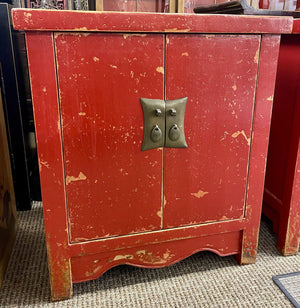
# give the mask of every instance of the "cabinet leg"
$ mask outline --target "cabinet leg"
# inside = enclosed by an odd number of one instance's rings
[[[70,259],[66,260],[56,261],[55,264],[49,259],[48,263],[49,269],[49,273],[51,292],[51,297],[52,301],[57,301],[71,298],[72,296],[72,279],[71,272]]]
[[[277,249],[283,254],[281,255],[287,256],[294,255],[298,253],[299,251],[299,240],[295,237],[294,237],[291,239],[285,239],[287,238],[281,239],[279,236],[278,238]]]
[[[255,229],[256,228],[253,228],[249,229],[245,229],[242,234],[241,252],[236,256],[237,261],[238,261],[241,265],[252,264],[256,262],[257,251],[258,239],[258,232],[259,228]]]

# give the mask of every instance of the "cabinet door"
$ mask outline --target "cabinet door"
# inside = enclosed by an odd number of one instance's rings
[[[162,149],[142,152],[141,147],[143,136],[143,115],[140,101],[140,97],[163,99],[164,36],[157,34],[142,35],[116,34],[73,34],[55,33],[55,42],[59,87],[66,193],[69,228],[71,243],[100,238],[161,229],[162,187]]]
[[[250,149],[252,119],[253,115],[258,63],[260,47],[260,35],[168,35],[166,50],[166,99],[172,99],[188,96],[185,118],[185,132],[188,148],[182,149],[170,148],[165,150],[164,195],[164,228],[242,218],[244,214],[247,180],[248,160]]]

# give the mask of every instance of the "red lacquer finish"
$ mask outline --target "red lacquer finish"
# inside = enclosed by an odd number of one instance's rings
[[[255,259],[257,250],[252,243],[257,243],[259,226],[261,213],[262,201],[264,183],[266,160],[266,154],[262,155],[262,153],[267,153],[268,139],[270,128],[271,114],[277,65],[280,40],[280,36],[266,35],[262,37],[261,46],[259,68],[256,95],[256,99],[251,140],[248,177],[248,188],[247,190],[245,216],[248,223],[243,234],[243,249],[238,257],[246,262]]]
[[[300,129],[300,97],[299,93],[300,71],[300,35],[284,35],[281,41],[275,92],[268,159],[264,196],[264,204],[263,211],[273,222],[273,229],[278,235],[278,249],[285,255],[290,255],[295,254],[299,251],[300,229],[300,168],[299,164],[300,156],[300,147],[299,143]],[[299,24],[296,20],[295,25]]]
[[[26,35],[26,43],[29,51],[28,54],[35,121],[36,135],[39,159],[39,166],[41,181],[45,228],[48,258],[50,281],[53,299],[62,299],[72,297],[72,280],[70,272],[70,261],[65,192],[65,182],[63,166],[63,156],[61,144],[61,126],[59,110],[54,55],[54,47],[52,33],[31,33]]]
[[[163,99],[164,38],[162,34],[142,35],[114,34],[93,34],[89,35],[73,34],[55,34],[61,111],[65,166],[66,188],[68,204],[70,237],[71,242],[75,242],[160,229],[162,217],[161,209],[162,165],[162,149],[141,152],[143,136],[143,115],[140,104],[140,97]]]
[[[16,9],[12,11],[14,23],[14,28],[18,30],[61,31],[97,31],[120,32],[159,32],[220,33],[291,33],[292,19],[287,17],[274,17],[262,18],[257,16],[215,15],[175,14],[166,14],[146,13],[142,14],[130,13],[100,12],[90,12],[35,10],[20,9]]]
[[[164,228],[208,222],[242,218],[244,214],[245,199],[247,180],[248,162],[251,138],[251,132],[260,45],[260,36],[231,35],[167,35],[166,60],[166,99],[173,99],[182,96],[187,96],[188,100],[186,110],[185,133],[187,137],[188,148],[180,150],[175,148],[165,149]],[[179,75],[177,66],[181,67]],[[180,177],[177,176],[180,167]]]
[[[193,16],[192,24],[199,34],[169,33],[159,22],[173,26],[172,32],[180,31],[188,22],[182,15],[176,23],[172,15],[130,14],[124,24],[126,14],[111,14],[116,24],[96,33],[108,20],[106,14],[91,14],[90,26],[83,32],[66,32],[64,27],[58,32],[26,32],[37,135],[50,275],[53,301],[71,296],[72,283],[94,279],[113,266],[124,263],[138,266],[155,268],[172,264],[200,250],[209,250],[221,255],[237,255],[239,262],[245,264],[255,262],[267,145],[279,42],[279,36],[262,34],[248,35],[233,34],[240,27],[245,30],[245,22],[253,19],[235,17]],[[140,98],[174,99],[188,96],[185,118],[185,132],[188,148],[163,148],[141,152],[144,124]],[[86,19],[86,13],[39,12],[37,16],[45,20],[24,19],[24,11],[15,11],[15,25],[20,26],[30,23],[31,29],[48,28],[51,16],[54,29],[59,29],[61,19],[71,26]],[[249,33],[259,32],[268,24],[268,32],[277,33],[291,28],[290,19],[270,18],[258,18],[259,31],[252,27]],[[206,35],[219,27],[218,20],[228,24],[235,21],[227,30],[230,34]],[[129,30],[134,23],[139,33],[111,33],[123,28]],[[149,27],[160,33],[148,33]]]

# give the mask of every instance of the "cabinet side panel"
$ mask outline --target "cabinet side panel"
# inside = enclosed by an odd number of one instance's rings
[[[28,53],[29,68],[31,81],[33,103],[36,131],[37,144],[40,174],[44,216],[50,280],[53,300],[69,298],[72,293],[70,262],[68,251],[67,217],[66,212],[64,179],[62,150],[61,145],[60,119],[58,105],[57,88],[54,55],[53,37],[51,33],[46,32],[44,33],[27,33],[26,38]]]
[[[297,96],[300,79],[300,59],[299,55],[300,51],[300,37],[297,35],[286,35],[281,37],[276,83],[274,98],[274,105],[272,115],[268,158],[267,163],[265,189],[265,202],[272,207],[280,214],[282,211],[282,205],[284,190],[284,183],[286,176],[288,156],[291,140],[291,134],[293,122],[295,103],[297,100]]]
[[[300,120],[300,92],[298,92],[293,117],[293,124],[291,132],[291,143],[289,149],[289,155],[287,165],[287,171],[284,185],[285,185],[283,201],[278,234],[278,243],[277,245],[280,251],[285,255],[297,254],[299,250],[300,236]]]
[[[238,260],[242,263],[252,263],[256,261],[258,234],[260,221],[264,183],[266,162],[271,118],[271,114],[274,90],[277,66],[278,56],[280,41],[280,36],[276,35],[263,35],[262,37],[258,77],[257,88],[251,145],[247,196],[245,216],[247,223],[243,235],[242,252]]]
[[[69,225],[72,242],[80,242],[88,240],[161,229],[162,156],[162,148],[141,152],[144,124],[140,98],[148,98],[163,99],[164,65],[164,36],[159,34],[78,34],[56,33],[55,37],[58,68],[60,104],[61,108],[64,155],[65,162],[67,200],[69,215]]]
[[[215,221],[234,219],[239,219],[243,217],[247,182],[247,173],[251,134],[252,121],[260,43],[260,36],[234,35],[168,35],[167,40],[166,67],[166,99],[173,99],[181,97],[188,97],[185,118],[185,133],[188,149],[182,149],[171,148],[165,150],[165,186],[164,227],[170,227]]]

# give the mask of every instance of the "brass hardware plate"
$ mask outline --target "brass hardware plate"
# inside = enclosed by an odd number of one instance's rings
[[[166,133],[165,147],[178,148],[187,148],[187,145],[185,137],[184,128],[184,119],[187,100],[187,97],[173,100],[167,100],[166,103]]]
[[[164,101],[164,100],[141,98],[141,104],[143,109],[144,119],[144,136],[141,150],[143,151],[151,149],[163,147],[186,148],[187,144],[185,139],[184,128],[184,119],[187,97],[178,99]]]
[[[141,150],[143,151],[151,149],[163,147],[165,143],[165,101],[163,100],[153,99],[141,98],[141,104],[143,109],[144,119],[144,134],[142,146]]]

